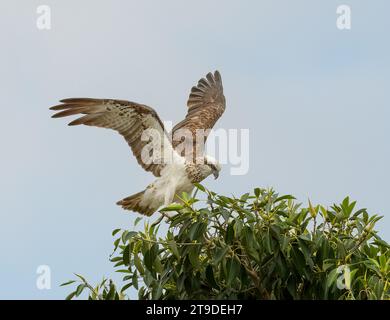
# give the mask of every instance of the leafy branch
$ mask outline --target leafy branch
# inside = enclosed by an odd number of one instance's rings
[[[247,193],[238,198],[218,195],[198,184],[196,193],[191,197],[187,194],[180,195],[180,204],[173,204],[161,210],[162,216],[152,223],[146,220],[142,231],[115,229],[112,235],[116,237],[111,259],[117,272],[123,273],[123,284],[120,290],[110,281],[105,279],[94,288],[81,276],[77,275],[77,281],[73,280],[63,285],[77,284],[75,290],[69,295],[70,299],[79,297],[87,289],[89,299],[126,299],[130,289],[137,291],[139,299],[390,299],[390,245],[380,238],[374,229],[381,216],[369,216],[366,209],[355,210],[356,202],[351,202],[347,196],[340,204],[329,208],[309,202],[307,208],[296,202],[292,195],[279,196],[274,190],[256,188],[252,194]],[[165,217],[168,229],[164,234],[159,231]],[[142,218],[136,218],[136,226]],[[198,194],[206,198],[198,199]]]

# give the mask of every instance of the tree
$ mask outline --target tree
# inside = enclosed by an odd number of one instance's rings
[[[382,218],[376,215],[369,216],[366,209],[355,210],[355,203],[347,197],[338,205],[334,205],[329,208],[309,203],[305,209],[290,195],[279,196],[275,191],[256,188],[253,195],[247,193],[239,198],[218,195],[198,185],[194,196],[182,195],[182,204],[173,204],[160,211],[167,218],[168,230],[162,238],[158,232],[163,216],[152,224],[145,222],[143,232],[117,229],[112,232],[117,238],[114,243],[114,250],[111,260],[118,272],[123,273],[123,285],[120,289],[111,281],[105,280],[94,288],[80,275],[77,281],[71,281],[65,284],[78,283],[76,290],[69,295],[68,299],[79,296],[85,289],[89,290],[89,299],[127,299],[126,291],[131,287],[137,289],[139,299],[390,299],[390,245],[380,238],[374,229],[375,223]],[[206,199],[206,204],[202,206],[196,197],[200,191]],[[142,219],[137,217],[135,225]]]

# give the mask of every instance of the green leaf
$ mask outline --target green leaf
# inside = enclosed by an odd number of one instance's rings
[[[227,280],[227,284],[230,285],[231,285],[234,279],[238,276],[240,269],[240,265],[238,261],[234,258],[230,258],[227,263],[227,275],[228,273]]]
[[[142,219],[142,217],[137,217],[134,222],[134,226],[138,226],[137,225]]]
[[[226,246],[222,248],[218,248],[215,255],[213,259],[213,265],[216,265],[220,263],[221,261],[225,256],[229,249],[229,248],[230,247]]]
[[[349,267],[345,267],[344,270],[344,280],[345,286],[347,290],[350,290],[351,286],[351,273]]]
[[[302,239],[297,239],[298,241],[299,246],[304,255],[305,259],[307,264],[312,268],[314,265],[312,258],[311,250],[310,249],[306,242],[301,240]]]
[[[69,294],[65,299],[66,300],[71,300],[76,294],[76,292],[73,292]]]
[[[367,211],[367,209],[365,208],[361,209],[360,209],[353,214],[353,218],[355,218],[362,214],[363,213]]]
[[[253,231],[249,226],[245,226],[242,231],[242,236],[244,237],[245,245],[248,247],[254,247],[258,244],[257,243],[254,239],[254,235]]]
[[[124,243],[125,243],[135,236],[139,234],[137,233],[139,232],[132,231],[128,232],[124,237],[122,237]]]
[[[212,288],[219,288],[218,284],[216,282],[214,275],[213,269],[211,265],[207,265],[206,270],[206,278],[208,282]]]
[[[133,276],[132,277],[132,284],[135,289],[138,290],[138,276],[137,272],[134,272]]]
[[[155,259],[156,259],[158,250],[158,246],[157,244],[153,244],[151,248],[148,250],[146,252],[144,256],[144,263],[147,269],[152,272]]]
[[[134,265],[135,265],[137,269],[140,274],[144,274],[145,271],[143,267],[140,259],[138,255],[139,254],[134,254]]]
[[[61,284],[60,286],[64,286],[77,282],[75,280],[71,280],[67,282]]]
[[[152,298],[153,300],[157,300],[161,297],[162,291],[162,286],[159,284],[158,283],[157,287],[153,288],[152,293]]]
[[[110,282],[109,291],[107,294],[106,299],[107,300],[114,300],[115,298],[116,293],[115,286],[112,282]]]
[[[134,283],[130,282],[128,283],[121,288],[121,292],[123,292],[133,285],[133,284]],[[136,289],[138,289],[137,287]]]
[[[204,186],[198,183],[193,184],[195,185],[195,187],[203,192],[206,192],[206,190]]]
[[[130,232],[126,230],[122,233],[121,237],[123,244],[127,244],[126,243],[125,239],[127,235],[127,234]]]
[[[115,266],[113,267],[118,267],[122,265],[125,265],[123,260],[119,261],[113,265]]]
[[[119,228],[118,229],[114,229],[112,233],[112,236],[114,236],[120,231],[122,230]]]
[[[81,284],[77,287],[75,295],[78,297],[83,291],[86,286],[85,284]]]
[[[122,261],[122,257],[118,256],[117,257],[111,258],[110,261],[113,262]]]
[[[121,239],[119,238],[115,240],[114,243],[114,252],[115,252],[119,245]]]
[[[86,279],[82,276],[78,274],[75,273],[75,277],[76,276],[84,282],[87,283]]]
[[[169,240],[168,245],[172,252],[178,260],[179,258],[180,260],[180,255],[175,241],[170,241]]]
[[[220,211],[220,212],[222,216],[226,222],[228,221],[231,215],[231,213],[227,210],[225,208],[221,208]]]
[[[326,287],[329,288],[334,284],[337,278],[339,273],[338,272],[338,268],[333,269],[329,274],[328,274],[326,282]]]
[[[317,216],[318,210],[318,206],[316,211],[316,208],[313,207],[310,200],[309,201],[309,210],[312,218],[314,218]]]
[[[183,209],[183,205],[174,203],[160,210],[161,212],[174,211],[178,211],[182,209]]]
[[[233,203],[236,202],[232,199],[228,197],[224,196],[219,196],[219,199],[225,204]]]
[[[194,240],[202,240],[201,238],[206,230],[207,228],[207,224],[203,222],[196,222],[196,223],[192,225],[189,231],[189,237],[191,241]]]
[[[273,202],[275,203],[285,200],[296,200],[296,198],[294,196],[290,195],[285,195],[280,197],[279,197]]]
[[[268,230],[264,237],[264,242],[266,249],[269,254],[272,254],[273,252],[271,243],[272,241],[272,236],[270,234],[269,230]]]
[[[298,290],[297,289],[296,281],[292,275],[288,280],[287,288],[289,292],[293,299],[296,299],[297,297]]]
[[[196,269],[200,266],[199,255],[199,251],[197,247],[191,247],[189,250],[188,259],[189,257],[190,262],[195,269]]]
[[[292,247],[291,253],[293,262],[296,267],[298,271],[300,276],[306,275],[304,271],[306,263],[305,258],[302,252],[296,247],[294,247],[293,249]]]
[[[228,244],[232,244],[234,237],[234,227],[235,221],[233,221],[233,222],[229,224],[226,230],[225,238],[225,242]]]
[[[116,270],[115,272],[122,273],[130,273],[132,272],[128,269],[118,269],[120,270]]]
[[[163,269],[162,262],[161,264],[160,258],[157,253],[155,260],[154,261],[154,268],[157,273],[162,273]]]
[[[241,196],[240,201],[243,202],[247,202],[248,199],[250,194],[249,193],[245,193],[245,194]]]
[[[123,253],[123,262],[125,265],[129,265],[130,263],[130,252],[129,248],[130,246],[128,245],[124,248]]]

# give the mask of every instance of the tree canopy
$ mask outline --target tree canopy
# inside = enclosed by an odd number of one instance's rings
[[[193,198],[186,194],[181,194],[182,204],[173,204],[161,210],[162,217],[153,223],[146,220],[142,231],[115,229],[112,234],[115,238],[114,249],[111,259],[117,272],[123,273],[123,284],[117,285],[106,279],[94,287],[83,277],[77,274],[77,278],[62,285],[76,285],[74,291],[69,294],[68,299],[79,297],[84,290],[88,291],[89,299],[127,299],[129,288],[136,288],[139,299],[390,299],[390,246],[374,231],[375,223],[382,217],[375,215],[369,215],[366,209],[356,209],[356,202],[346,198],[339,204],[328,207],[309,203],[305,208],[290,195],[279,195],[273,190],[256,188],[251,194],[247,193],[238,198],[219,195],[198,185]],[[168,230],[162,235],[159,229],[163,222],[166,218]],[[135,219],[135,226],[141,221],[142,217]]]

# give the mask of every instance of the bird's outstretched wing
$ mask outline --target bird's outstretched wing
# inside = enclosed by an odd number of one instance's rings
[[[138,162],[146,171],[150,171],[156,176],[160,176],[162,170],[169,161],[177,160],[178,154],[173,150],[171,142],[168,138],[163,124],[155,110],[145,105],[123,100],[80,98],[61,99],[61,104],[52,107],[49,109],[59,111],[52,116],[53,118],[62,117],[79,114],[85,115],[69,123],[69,125],[79,125],[81,124],[112,129],[120,133],[125,139],[131,148]],[[146,139],[144,132],[149,129],[148,135],[156,139],[154,144],[149,143],[152,138]],[[150,155],[155,152],[152,162]]]
[[[187,114],[184,120],[179,123],[173,128],[172,133],[173,138],[172,143],[173,147],[182,155],[193,157],[197,148],[205,143],[210,129],[214,126],[216,122],[224,112],[226,103],[223,93],[223,89],[221,76],[219,72],[215,70],[214,74],[208,73],[205,78],[199,79],[197,86],[192,87],[187,104],[188,108]],[[185,150],[181,148],[183,143],[185,143],[184,138],[179,138],[183,135],[191,134],[192,153],[184,153]],[[197,141],[196,134],[199,129],[205,130],[205,133],[203,141]]]

